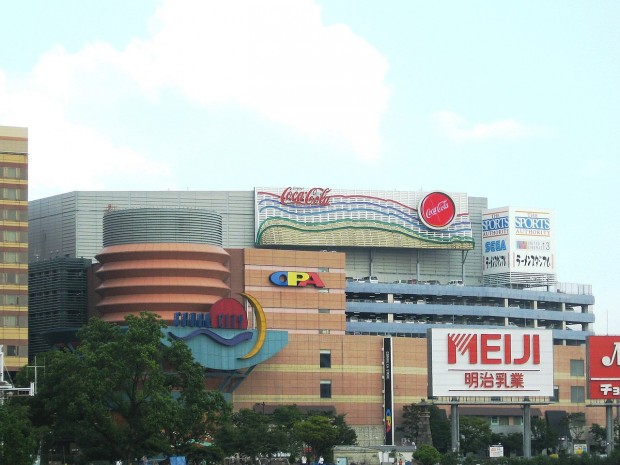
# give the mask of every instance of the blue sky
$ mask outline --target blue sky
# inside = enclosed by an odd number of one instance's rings
[[[564,282],[592,284],[596,300],[597,334],[620,334],[620,271],[618,201],[620,170],[620,1],[439,1],[267,0],[263,1],[147,0],[26,0],[3,5],[3,26],[0,30],[0,124],[30,128],[30,199],[76,190],[212,190],[251,189],[256,186],[319,186],[347,189],[442,190],[489,198],[489,207],[511,206],[554,209],[558,279]]]

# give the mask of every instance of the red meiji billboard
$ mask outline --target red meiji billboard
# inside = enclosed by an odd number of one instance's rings
[[[589,399],[620,399],[620,336],[590,336],[587,338],[588,360],[588,377]]]
[[[553,378],[553,345],[552,332],[548,330],[528,329],[500,329],[432,328],[428,337],[429,347],[428,351],[430,372],[429,377],[429,396],[446,396],[498,397],[505,396],[552,396],[554,383]]]
[[[419,219],[428,227],[434,229],[440,229],[447,228],[452,222],[456,215],[456,207],[453,199],[448,195],[442,192],[432,192],[427,195],[420,201],[419,210]]]

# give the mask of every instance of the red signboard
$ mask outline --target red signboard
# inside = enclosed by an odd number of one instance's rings
[[[620,336],[591,336],[587,338],[589,377],[588,375],[589,399],[620,399]]]
[[[419,219],[428,227],[434,229],[442,229],[448,227],[452,222],[456,215],[456,207],[452,198],[448,195],[442,192],[432,192],[424,197],[421,201],[419,207]]]

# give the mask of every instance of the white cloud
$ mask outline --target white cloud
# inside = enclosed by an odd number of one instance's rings
[[[231,102],[247,107],[272,120],[292,126],[305,135],[337,137],[349,142],[364,159],[378,158],[381,149],[380,122],[389,98],[389,90],[384,81],[388,67],[386,59],[374,48],[344,25],[325,25],[321,20],[321,9],[310,0],[271,0],[256,2],[244,0],[216,1],[166,1],[157,12],[151,26],[153,35],[147,40],[133,41],[124,54],[126,69],[146,92],[167,87],[180,89],[189,99],[208,105],[212,103]]]
[[[147,176],[159,176],[164,179],[169,178],[170,170],[166,165],[152,160],[133,149],[116,144],[105,135],[95,129],[69,120],[66,113],[67,107],[73,100],[84,97],[85,83],[80,81],[78,71],[80,62],[60,47],[56,47],[43,57],[28,78],[10,80],[0,74],[0,122],[10,121],[10,125],[27,127],[29,132],[29,176],[30,200],[64,191],[84,189],[94,190],[105,188],[106,177],[134,179],[137,186]]]
[[[245,0],[164,0],[150,21],[150,36],[133,40],[120,50],[105,42],[93,42],[72,54],[61,46],[54,46],[42,57],[28,76],[11,77],[0,69],[0,122],[29,127],[31,163],[30,178],[31,199],[69,189],[105,189],[105,178],[125,177],[144,182],[146,173],[170,188],[172,168],[160,162],[150,161],[148,155],[109,139],[105,133],[84,125],[79,110],[100,113],[103,120],[108,109],[114,119],[115,109],[125,100],[148,100],[156,111],[166,111],[156,106],[163,93],[183,96],[195,106],[237,105],[280,124],[290,126],[306,137],[342,140],[354,148],[360,157],[369,160],[379,157],[381,150],[380,124],[390,93],[384,81],[388,67],[386,59],[374,48],[344,25],[325,25],[321,19],[321,9],[311,0],[267,0],[260,2]]]
[[[514,119],[506,119],[485,123],[470,123],[464,118],[454,112],[446,111],[440,111],[433,114],[433,119],[439,132],[450,139],[458,141],[481,141],[495,139],[520,139],[542,134],[547,131],[544,128],[529,126],[522,123]]]

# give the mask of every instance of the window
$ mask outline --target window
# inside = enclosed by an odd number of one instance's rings
[[[521,416],[512,417],[514,418],[513,424],[518,426],[523,425],[523,417]]]
[[[329,350],[321,350],[320,353],[320,368],[331,368],[331,351]]]
[[[571,386],[571,403],[581,403],[585,402],[585,390],[584,386]]]
[[[557,402],[559,402],[560,398],[560,394],[559,387],[560,386],[554,385],[554,391],[553,396],[551,400]]]
[[[8,356],[18,356],[18,346],[12,345],[7,345],[6,354]]]
[[[331,390],[331,381],[327,380],[321,380],[320,383],[320,397],[323,398],[330,398],[332,397]]]
[[[4,167],[2,170],[2,176],[5,178],[16,179],[20,179],[21,175],[21,168],[17,167]]]
[[[570,375],[573,376],[584,376],[584,360],[576,360],[572,359],[571,361],[570,359]]]
[[[18,322],[17,316],[9,315],[4,315],[6,316],[2,317],[3,322],[3,326],[8,327],[17,327],[17,320]]]
[[[319,308],[319,313],[326,314],[330,313],[330,309],[323,308]]]

